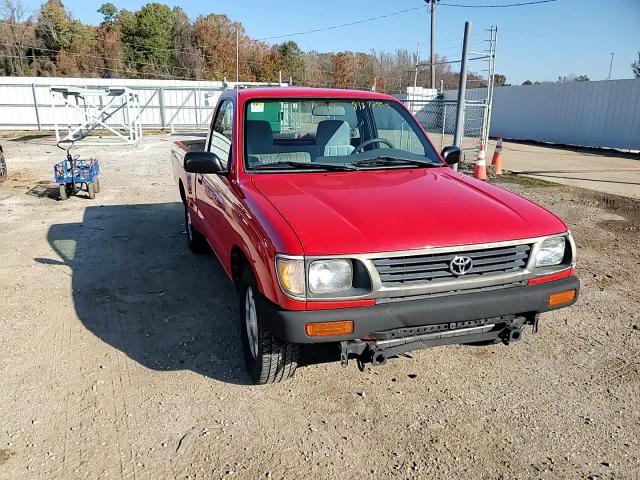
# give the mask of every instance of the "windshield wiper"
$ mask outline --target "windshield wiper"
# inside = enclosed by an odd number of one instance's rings
[[[380,156],[374,158],[355,161],[351,163],[357,167],[364,166],[393,165],[394,164],[412,164],[430,168],[441,167],[441,164],[429,161],[410,158],[406,158],[389,156]]]
[[[280,161],[275,163],[261,165],[258,167],[252,167],[251,170],[258,170],[281,169],[285,168],[292,169],[297,169],[320,170],[322,169],[332,171],[343,171],[356,170],[356,168],[352,166],[343,164],[336,164],[312,162],[281,161]]]

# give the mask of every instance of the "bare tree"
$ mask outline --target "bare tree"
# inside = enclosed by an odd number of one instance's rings
[[[0,38],[7,41],[1,42],[7,44],[4,48],[6,55],[6,69],[8,74],[19,76],[28,74],[27,49],[26,45],[28,41],[29,35],[32,32],[30,26],[33,17],[28,15],[28,11],[22,0],[0,0],[0,16],[3,20],[4,24]]]
[[[631,64],[632,70],[635,78],[636,78],[640,79],[640,50],[638,53],[638,59]]]

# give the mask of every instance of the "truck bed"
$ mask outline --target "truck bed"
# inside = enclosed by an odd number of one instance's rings
[[[203,151],[206,143],[206,139],[201,138],[199,139],[181,140],[175,142],[175,146],[182,150],[186,153],[186,152],[197,151]]]

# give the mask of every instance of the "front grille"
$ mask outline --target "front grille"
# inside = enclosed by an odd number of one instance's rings
[[[456,252],[410,256],[383,258],[372,260],[378,272],[383,286],[392,287],[421,284],[430,285],[453,280],[457,278],[468,279],[477,279],[505,273],[517,273],[523,271],[528,261],[531,250],[531,245],[518,245],[512,246]],[[471,258],[473,262],[472,268],[464,275],[454,275],[450,269],[450,262],[456,256],[463,256]]]

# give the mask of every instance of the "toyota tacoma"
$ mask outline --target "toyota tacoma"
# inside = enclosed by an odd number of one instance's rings
[[[511,343],[520,339],[527,324],[536,332],[540,313],[569,306],[577,300],[580,284],[575,275],[576,247],[566,224],[552,213],[522,197],[449,168],[460,160],[460,148],[446,147],[439,154],[414,116],[394,97],[373,92],[287,87],[227,90],[219,98],[206,139],[176,141],[172,150],[173,168],[184,209],[187,244],[195,253],[211,248],[239,293],[239,327],[247,369],[255,383],[271,383],[290,378],[296,369],[301,345],[320,342],[336,342],[343,365],[354,358],[360,367],[367,363],[377,365],[416,349],[449,344]]]

